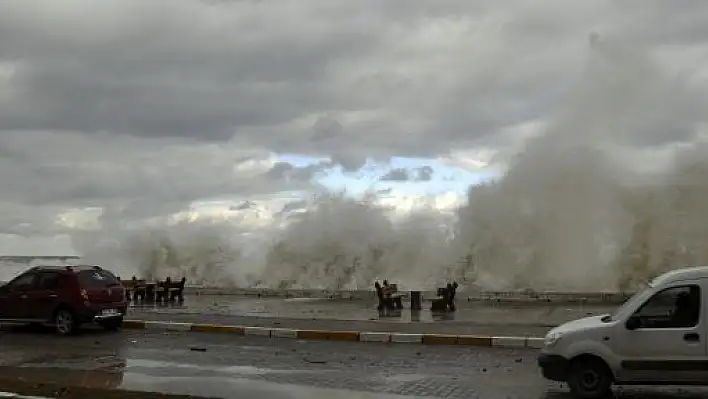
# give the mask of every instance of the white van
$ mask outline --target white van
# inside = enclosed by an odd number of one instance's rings
[[[708,266],[677,270],[661,275],[633,296],[612,314],[590,317],[566,323],[551,330],[545,338],[544,346],[538,360],[544,377],[550,380],[566,382],[577,398],[596,399],[610,397],[612,384],[625,385],[633,384],[650,385],[708,385],[708,313],[706,303],[708,296]]]

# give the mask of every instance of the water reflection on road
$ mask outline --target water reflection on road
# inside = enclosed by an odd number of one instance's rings
[[[391,399],[406,397],[544,399],[571,399],[563,386],[543,381],[537,370],[534,351],[472,348],[300,341],[283,339],[249,338],[222,335],[146,332],[107,333],[99,330],[87,332],[76,337],[62,338],[40,331],[0,332],[0,375],[89,387],[133,389],[228,398],[302,399],[307,398]],[[705,389],[658,388],[619,389],[619,399],[695,399],[708,397]]]

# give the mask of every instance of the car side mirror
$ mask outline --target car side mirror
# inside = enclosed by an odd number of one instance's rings
[[[641,321],[638,317],[634,316],[631,316],[626,322],[625,327],[626,325],[627,330],[633,331],[641,327]]]

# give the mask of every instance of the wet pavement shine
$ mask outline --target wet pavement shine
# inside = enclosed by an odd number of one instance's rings
[[[0,375],[4,379],[13,378],[97,389],[121,389],[226,398],[301,399],[307,398],[390,399],[406,397],[516,399],[571,399],[562,384],[549,383],[541,378],[535,363],[536,351],[518,350],[366,343],[323,342],[229,336],[217,334],[138,331],[108,332],[90,330],[74,337],[58,337],[46,331],[23,328],[0,332]],[[696,388],[638,388],[617,390],[620,398],[647,399],[705,398],[708,390]],[[0,390],[4,390],[0,379]]]
[[[501,324],[535,324],[540,325],[557,324],[589,314],[605,313],[617,308],[613,305],[534,302],[524,303],[513,303],[457,300],[457,311],[453,314],[444,314],[434,313],[429,310],[430,302],[424,302],[424,308],[419,312],[411,314],[408,301],[403,301],[405,309],[401,312],[390,312],[394,316],[379,316],[376,310],[377,302],[365,300],[321,299],[295,298],[264,298],[229,296],[212,296],[201,295],[187,297],[183,305],[158,306],[149,304],[138,304],[134,309],[162,313],[210,314],[261,317],[299,318],[310,319],[369,320],[373,318],[381,318],[387,321],[412,322],[432,322],[443,321],[451,317],[458,321],[494,320]]]

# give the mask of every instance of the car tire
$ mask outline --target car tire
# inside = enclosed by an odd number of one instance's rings
[[[592,357],[583,357],[572,361],[570,365],[568,376],[568,384],[573,395],[579,399],[602,399],[612,397],[613,374],[607,365],[600,359]]]
[[[101,321],[100,325],[107,330],[112,331],[113,331],[117,330],[121,328],[123,323],[123,319],[122,317],[120,318],[113,319],[109,320]]]
[[[53,319],[53,323],[55,330],[58,335],[66,336],[74,334],[77,331],[78,327],[74,313],[69,309],[65,307],[61,307],[55,311]]]

